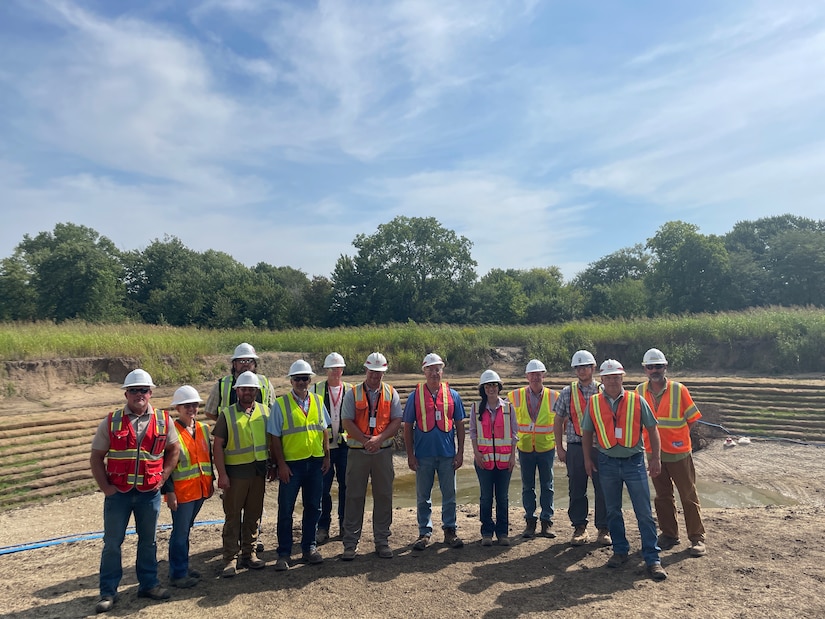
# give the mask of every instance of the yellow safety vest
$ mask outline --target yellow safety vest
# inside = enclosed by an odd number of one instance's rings
[[[268,414],[262,405],[257,401],[250,415],[238,409],[236,403],[224,409],[223,413],[226,418],[228,434],[227,443],[224,449],[225,465],[238,465],[252,463],[256,461],[266,461],[268,457],[268,452],[266,430],[266,421]]]
[[[554,422],[555,415],[553,408],[559,393],[544,386],[538,415],[535,424],[531,419],[528,407],[528,396],[527,391],[530,387],[524,387],[510,392],[508,396],[516,411],[519,439],[516,447],[523,452],[546,452],[555,448]]]
[[[320,396],[313,393],[308,393],[309,401],[309,408],[306,414],[291,393],[277,398],[282,412],[284,423],[281,438],[284,457],[285,461],[295,461],[313,457],[323,457],[325,453],[324,444],[326,427],[323,416],[323,402]]]

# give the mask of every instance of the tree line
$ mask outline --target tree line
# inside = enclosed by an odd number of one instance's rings
[[[153,324],[218,328],[256,327],[266,329],[349,326],[413,321],[458,324],[548,324],[589,317],[622,318],[735,310],[767,305],[825,307],[825,222],[788,214],[737,223],[726,235],[703,235],[695,225],[681,221],[666,222],[648,241],[619,250],[594,261],[567,283],[556,266],[527,269],[493,269],[479,279],[469,239],[443,227],[435,218],[398,217],[353,240],[354,255],[340,255],[330,277],[310,276],[295,268],[261,263],[249,268],[220,251],[195,252],[173,236],[153,240],[144,250],[120,251],[109,239],[86,226],[60,222],[53,231],[24,236],[10,257],[0,260],[0,321],[83,320],[94,322],[138,321]]]

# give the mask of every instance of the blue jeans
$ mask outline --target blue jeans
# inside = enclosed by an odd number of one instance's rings
[[[280,483],[278,499],[278,511],[277,532],[278,544],[277,553],[279,557],[289,557],[292,553],[293,540],[292,535],[293,513],[299,491],[302,492],[303,511],[301,549],[303,553],[309,552],[316,547],[316,538],[317,526],[321,511],[321,504],[323,485],[322,458],[307,458],[302,460],[286,462],[292,473],[288,484]]]
[[[647,566],[660,562],[659,553],[662,549],[657,546],[656,526],[652,514],[647,473],[643,453],[638,453],[628,458],[612,458],[599,451],[597,466],[606,503],[608,526],[613,542],[613,551],[617,554],[629,554],[629,548],[622,511],[622,492],[624,484],[627,488],[637,520],[642,544],[642,555]]]
[[[134,489],[124,493],[118,492],[104,499],[104,545],[101,558],[99,580],[100,596],[115,596],[122,577],[121,546],[124,540],[129,519],[134,514],[136,531],[138,536],[136,564],[136,572],[141,592],[158,586],[156,550],[156,528],[160,510],[161,496],[159,490],[145,493]]]
[[[518,456],[521,469],[522,491],[522,500],[526,520],[534,520],[536,516],[536,494],[535,483],[536,471],[538,471],[540,486],[540,495],[539,500],[541,509],[540,516],[540,521],[551,523],[554,515],[554,486],[553,465],[555,454],[555,448],[545,452],[525,452],[518,450]]]
[[[321,514],[318,524],[319,529],[330,530],[332,511],[332,499],[331,492],[333,481],[337,478],[338,488],[338,513],[339,531],[343,535],[343,527],[344,511],[346,496],[346,472],[349,447],[344,443],[335,448],[330,450],[330,468],[323,477],[323,490]]]
[[[437,472],[442,498],[442,529],[456,529],[456,486],[455,471],[453,467],[454,457],[433,456],[433,457],[418,458],[418,469],[416,473],[417,514],[419,535],[432,535],[432,507],[431,494],[435,476]]]
[[[509,486],[512,472],[508,469],[484,469],[475,464],[475,469],[480,485],[480,509],[481,531],[482,537],[491,537],[495,534],[499,538],[509,535],[509,520],[508,516],[509,504]],[[496,505],[496,517],[493,521],[493,502],[494,496]]]
[[[171,512],[173,526],[169,542],[169,579],[177,579],[184,578],[188,575],[189,559],[189,549],[190,531],[201,508],[206,499],[203,498],[184,503],[179,503],[176,510]]]
[[[589,503],[587,494],[588,478],[584,465],[583,449],[581,443],[568,443],[567,450],[566,465],[568,478],[569,496],[569,502],[568,515],[573,527],[588,526]],[[594,490],[594,522],[597,529],[602,530],[608,528],[607,523],[605,501],[598,472],[593,471],[592,482]]]

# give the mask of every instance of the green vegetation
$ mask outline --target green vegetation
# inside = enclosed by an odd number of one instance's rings
[[[322,355],[336,349],[353,363],[376,349],[387,354],[394,372],[418,372],[423,354],[437,350],[454,371],[474,371],[486,367],[493,349],[503,347],[523,347],[527,356],[542,359],[551,371],[568,371],[570,355],[579,348],[590,349],[598,358],[615,357],[634,369],[647,348],[655,345],[665,351],[674,370],[742,370],[766,374],[825,371],[825,310],[816,308],[764,308],[740,312],[616,320],[578,320],[559,325],[517,326],[457,326],[408,323],[382,326],[323,329],[304,328],[275,331],[253,329],[215,330],[153,326],[138,324],[100,325],[74,321],[59,323],[0,323],[0,361],[82,357],[133,357],[163,383],[197,379],[203,368],[193,361],[209,356],[228,355],[240,341],[250,341],[260,351]],[[758,349],[758,354],[742,353]]]

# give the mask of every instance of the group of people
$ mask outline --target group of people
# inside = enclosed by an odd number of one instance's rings
[[[222,535],[223,577],[234,577],[240,568],[262,569],[259,536],[267,480],[279,480],[276,571],[290,570],[293,551],[293,515],[299,493],[302,497],[301,551],[304,562],[316,565],[324,560],[317,547],[330,539],[333,509],[332,488],[337,481],[338,530],[343,546],[342,561],[355,560],[362,533],[367,487],[372,486],[374,547],[378,558],[393,559],[390,541],[393,513],[394,439],[402,425],[408,465],[415,472],[418,537],[411,548],[421,552],[432,542],[432,492],[437,475],[441,493],[441,526],[445,546],[462,548],[456,517],[456,471],[463,466],[466,411],[460,395],[444,381],[444,360],[436,353],[427,354],[421,363],[425,380],[415,387],[402,410],[399,392],[383,380],[389,365],[385,356],[375,351],[364,361],[364,381],[355,385],[342,381],[345,359],[335,351],[325,358],[326,378],[311,385],[314,373],[309,362],[297,359],[289,368],[290,392],[276,398],[270,380],[257,372],[258,354],[249,343],[241,343],[231,358],[232,373],[216,383],[206,401],[205,414],[216,421],[210,436],[208,426],[195,418],[202,400],[194,387],[183,385],[171,400],[178,417],[151,405],[153,378],[141,368],[128,373],[123,383],[126,403],[101,421],[92,444],[91,469],[104,496],[104,544],[100,567],[100,594],[95,611],[104,613],[114,607],[122,574],[121,548],[130,516],[134,513],[138,542],[136,566],[139,596],[161,601],[171,596],[158,580],[155,533],[163,494],[174,524],[169,544],[169,584],[183,589],[197,585],[201,575],[189,567],[189,534],[204,501],[214,493],[215,479],[221,492],[225,517]],[[601,384],[595,380],[596,362],[590,351],[576,351],[571,363],[577,379],[559,392],[544,386],[546,367],[534,358],[525,369],[527,384],[503,397],[503,381],[494,370],[483,371],[478,384],[480,402],[471,405],[468,426],[480,492],[481,546],[511,545],[508,490],[517,458],[520,467],[525,525],[521,538],[553,537],[555,452],[567,468],[572,546],[589,543],[588,479],[594,486],[596,543],[614,548],[606,566],[616,569],[628,561],[629,548],[622,511],[623,485],[627,488],[641,534],[641,552],[651,579],[667,579],[658,554],[680,543],[673,486],[679,491],[693,556],[705,555],[705,539],[691,453],[690,428],[701,416],[685,386],[667,378],[667,358],[656,348],[644,354],[643,367],[648,379],[629,392],[623,388],[624,369],[618,361],[608,358],[599,369]],[[649,472],[656,494],[654,503],[661,533],[657,536],[647,479]]]

